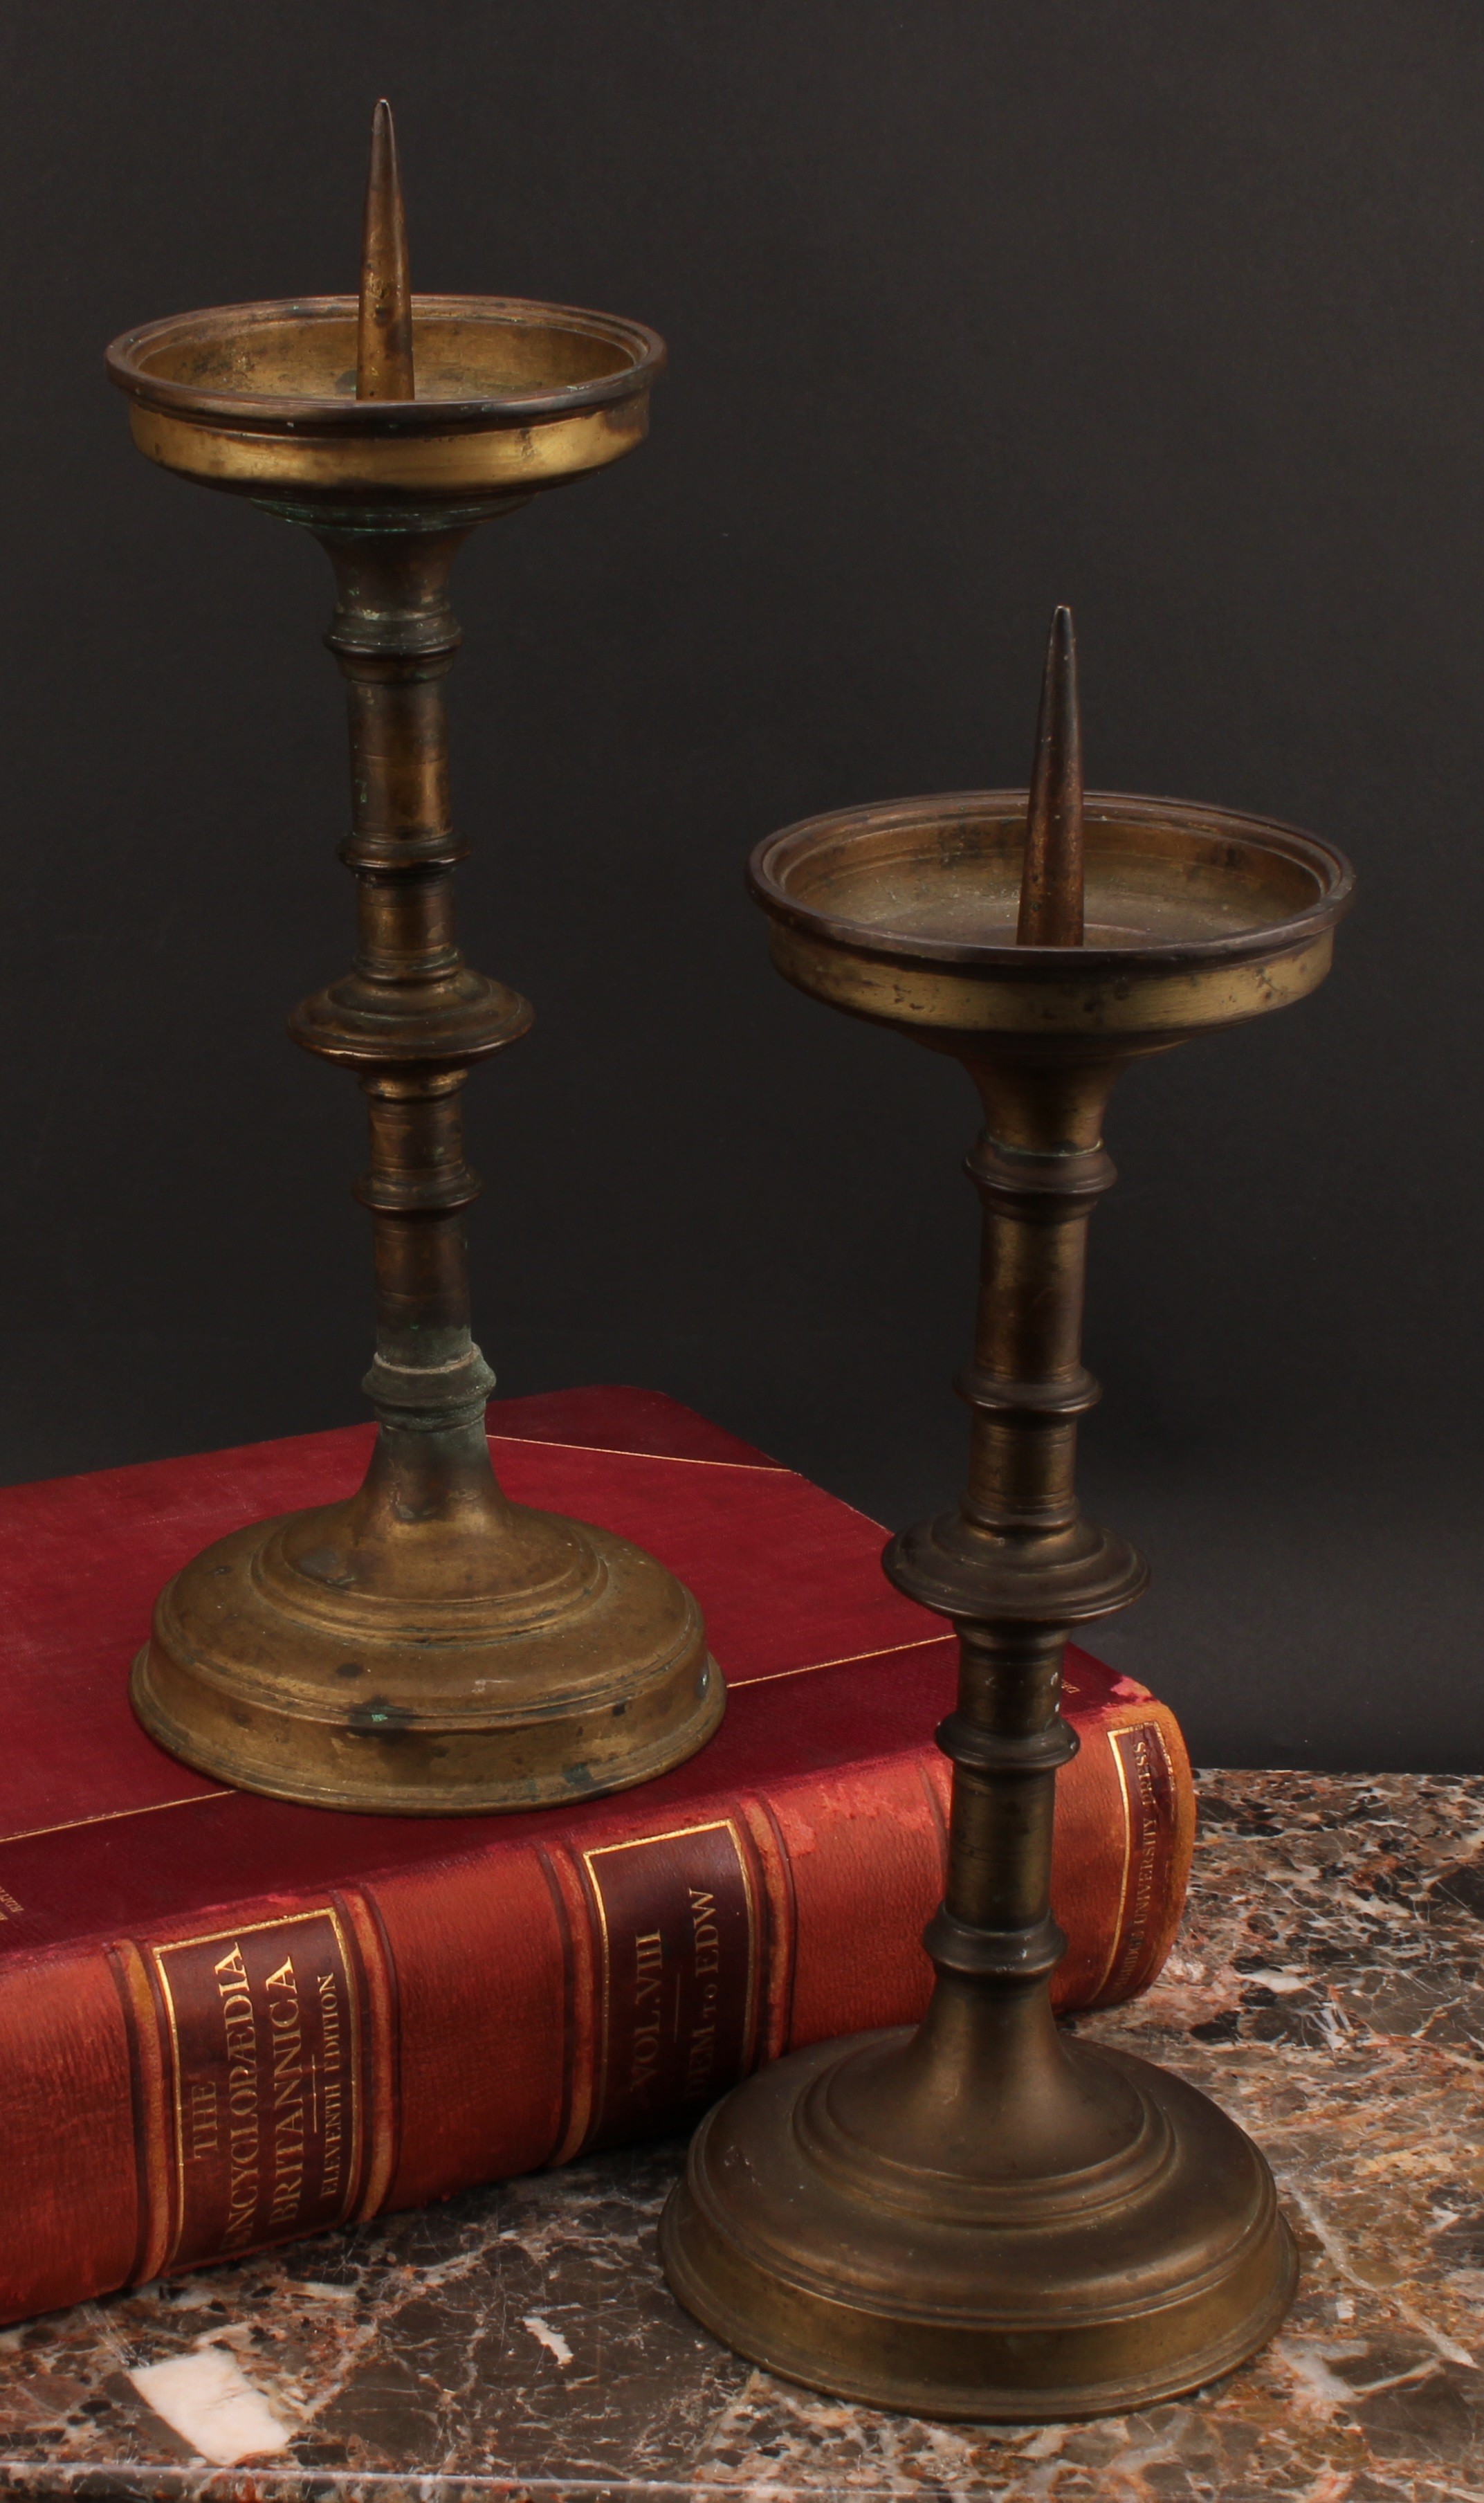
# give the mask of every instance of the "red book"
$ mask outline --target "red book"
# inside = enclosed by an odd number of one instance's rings
[[[931,1975],[919,1937],[941,1893],[949,1770],[930,1734],[954,1697],[956,1644],[943,1624],[893,1591],[879,1571],[882,1529],[807,1481],[670,1400],[636,1389],[592,1389],[499,1403],[489,1412],[496,1469],[514,1498],[606,1524],[658,1555],[696,1593],[730,1696],[721,1733],[691,1762],[644,1788],[579,1805],[501,1817],[413,1819],[340,1814],[224,1790],[159,1752],[132,1718],[126,1681],[160,1585],[198,1549],[238,1523],[350,1494],[367,1464],[371,1425],[0,1491],[5,1759],[0,1784],[0,2062],[9,2147],[0,2255],[0,2318],[11,2319],[687,2122],[748,2069],[793,2046],[921,2013]],[[1055,1988],[1062,2006],[1103,2005],[1143,1989],[1162,1966],[1183,1905],[1195,1819],[1189,1767],[1172,1715],[1133,1682],[1071,1649],[1065,1701],[1083,1746],[1060,1783],[1053,1903],[1071,1944]]]

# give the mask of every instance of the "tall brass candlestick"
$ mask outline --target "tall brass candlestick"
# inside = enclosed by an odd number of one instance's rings
[[[471,1338],[464,1213],[480,1187],[462,1153],[461,1090],[469,1069],[523,1035],[532,1013],[519,994],[464,966],[454,940],[452,875],[466,847],[451,826],[444,683],[461,638],[446,591],[454,556],[474,526],[624,455],[641,441],[663,343],[641,325],[597,313],[498,297],[412,296],[391,118],[384,101],[374,117],[359,298],[299,298],[180,316],[124,335],[108,352],[140,449],[178,474],[234,492],[315,531],[334,566],[339,599],[326,639],[349,684],[353,810],[342,857],[357,877],[358,936],[354,972],[300,1006],[289,1028],[303,1047],[356,1074],[370,1110],[371,1162],[355,1192],[373,1217],[377,1350],[366,1384],[381,1428],[367,1479],[351,1501],[243,1528],[195,1559],[162,1594],[132,1690],[144,1726],[177,1756],[238,1786],[332,1806],[424,1814],[523,1807],[641,1782],[690,1756],[716,1729],[725,1697],[693,1599],[658,1563],[614,1533],[512,1504],[493,1478],[483,1412],[494,1380]]]
[[[937,1977],[923,2026],[808,2049],[750,2078],[703,2121],[661,2228],[670,2283],[702,2321],[748,2357],[827,2392],[935,2417],[1030,2419],[1123,2410],[1189,2389],[1241,2362],[1281,2319],[1297,2281],[1294,2250],[1263,2156],[1214,2104],[1149,2063],[1062,2037],[1052,2017],[1048,1983],[1066,1946],[1048,1903],[1056,1773],[1078,1744],[1059,1710],[1062,1651],[1071,1629],[1129,1604],[1148,1578],[1132,1549],[1081,1518],[1073,1490],[1077,1421],[1098,1395],[1080,1350],[1088,1218],[1115,1176],[1100,1138],[1113,1080],[1127,1062],[1302,998],[1324,977],[1352,881],[1343,859],[1308,835],[1225,810],[1082,792],[1071,618],[1061,609],[1052,625],[1032,789],[905,802],[809,820],[760,844],[750,869],[779,970],[809,994],[959,1058],[979,1090],[986,1127],[966,1165],[984,1205],[983,1256],[975,1351],[958,1385],[972,1413],[968,1485],[957,1510],[894,1540],[883,1560],[895,1586],[952,1621],[961,1643],[959,1702],[936,1735],[955,1766],[946,1898],[924,1938]]]

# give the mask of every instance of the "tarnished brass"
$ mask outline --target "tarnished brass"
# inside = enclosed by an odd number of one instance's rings
[[[1024,2420],[1119,2411],[1183,2392],[1237,2364],[1271,2335],[1295,2291],[1295,2251],[1263,2156],[1214,2105],[1155,2066],[1064,2038],[1052,2020],[1048,1982],[1066,1945],[1048,1908],[1055,1774],[1078,1743],[1058,1708],[1067,1632],[1136,1598],[1147,1567],[1122,1540],[1081,1519],[1073,1488],[1077,1421],[1098,1394],[1080,1357],[1086,1237],[1091,1211],[1115,1178],[1100,1133],[1112,1082],[1128,1061],[1298,999],[1321,981],[1352,881],[1341,856],[1310,836],[1227,811],[1080,793],[1071,619],[1059,611],[1048,658],[1034,790],[930,799],[816,818],[765,840],[750,865],[779,968],[804,990],[959,1058],[979,1089],[986,1126],[966,1164],[984,1207],[976,1348],[957,1386],[972,1412],[968,1485],[957,1510],[894,1539],[883,1560],[895,1586],[952,1620],[961,1642],[959,1702],[936,1735],[955,1766],[946,1899],[924,1937],[937,1979],[923,2026],[806,2049],[737,2087],[702,2123],[660,2232],[672,2287],[706,2325],[751,2359],[832,2394],[934,2417]]]
[[[163,1592],[133,1679],[134,1705],[150,1732],[183,1760],[241,1787],[337,1807],[422,1814],[520,1808],[635,1784],[684,1761],[716,1730],[725,1699],[693,1598],[658,1563],[616,1534],[510,1503],[494,1480],[483,1416],[493,1380],[470,1335],[464,1213],[480,1187],[462,1153],[461,1090],[469,1068],[521,1038],[532,1016],[520,995],[465,967],[454,941],[452,874],[466,848],[451,827],[444,682],[460,639],[447,595],[452,560],[472,527],[624,452],[641,439],[663,343],[640,325],[566,308],[499,298],[412,297],[390,113],[381,102],[374,122],[359,296],[240,306],[155,323],[114,343],[108,369],[129,397],[135,440],[155,461],[312,528],[332,560],[339,598],[326,640],[349,684],[353,816],[341,855],[358,879],[358,942],[354,972],[297,1009],[289,1032],[307,1050],[354,1072],[368,1101],[372,1153],[355,1194],[372,1214],[379,1330],[367,1388],[381,1426],[367,1481],[350,1502],[245,1527],[196,1558]]]

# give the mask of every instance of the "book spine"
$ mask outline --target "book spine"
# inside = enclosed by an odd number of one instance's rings
[[[825,1774],[799,1774],[711,1804],[659,1831],[629,1801],[579,1842],[514,1843],[205,1920],[186,1937],[134,1937],[12,1967],[0,1990],[8,2108],[23,2156],[11,2175],[0,2260],[0,2319],[16,2318],[652,2134],[683,2127],[755,2065],[824,2038],[919,2017],[932,1977],[919,1938],[943,1885],[949,1769],[934,1748],[917,1748]],[[1059,1799],[1053,1905],[1070,1942],[1054,1989],[1061,2007],[1109,2004],[1148,1986],[1168,1950],[1184,1901],[1195,1819],[1190,1770],[1172,1716],[1148,1699],[1087,1716]]]

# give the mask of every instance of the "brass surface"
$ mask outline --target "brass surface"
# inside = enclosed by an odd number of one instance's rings
[[[1055,630],[1043,698],[1036,792],[956,795],[820,817],[769,839],[753,854],[751,888],[769,915],[775,961],[803,990],[961,1059],[980,1094],[985,1128],[966,1164],[984,1209],[975,1350],[957,1385],[972,1416],[967,1486],[957,1509],[894,1539],[883,1561],[895,1586],[954,1621],[961,1649],[959,1702],[936,1735],[955,1766],[946,1898],[924,1937],[937,1979],[921,2028],[806,2049],[747,2080],[707,2116],[660,2228],[669,2282],[699,2319],[749,2358],[832,2394],[934,2417],[1028,2420],[1119,2412],[1190,2389],[1237,2364],[1271,2335],[1294,2293],[1296,2257],[1265,2159],[1214,2105],[1158,2068],[1064,2039],[1052,2018],[1048,1983],[1065,1948],[1048,1903],[1056,1774],[1077,1744],[1058,1706],[1067,1632],[1136,1598],[1147,1567],[1120,1538],[1083,1520],[1073,1491],[1077,1421],[1099,1395],[1081,1354],[1087,1227],[1114,1174],[1101,1138],[1110,1088],[1127,1061],[1299,998],[1321,979],[1352,882],[1339,854],[1297,831],[1225,811],[1081,793],[1069,621]],[[1086,943],[1017,943],[1016,928],[1067,931],[1084,900]]]
[[[136,1710],[153,1736],[186,1763],[241,1787],[335,1807],[421,1814],[523,1808],[635,1784],[686,1759],[715,1732],[725,1698],[693,1599],[661,1565],[615,1534],[511,1503],[494,1480],[483,1414],[494,1380],[471,1338],[464,1213],[480,1187],[462,1153],[461,1091],[468,1070],[524,1034],[532,1013],[519,994],[466,967],[454,941],[452,873],[466,849],[451,825],[445,684],[460,636],[447,595],[451,564],[473,524],[627,448],[642,436],[648,387],[664,355],[653,333],[608,317],[486,298],[411,297],[389,113],[377,110],[363,237],[361,297],[236,307],[152,325],[109,351],[143,449],[182,474],[237,489],[315,531],[335,567],[338,600],[326,640],[348,683],[353,829],[340,853],[358,882],[354,969],[297,1009],[289,1032],[308,1051],[354,1072],[368,1103],[371,1160],[355,1191],[373,1220],[377,1314],[376,1356],[366,1382],[380,1429],[366,1483],[349,1502],[245,1527],[194,1559],[162,1594],[132,1682]]]

